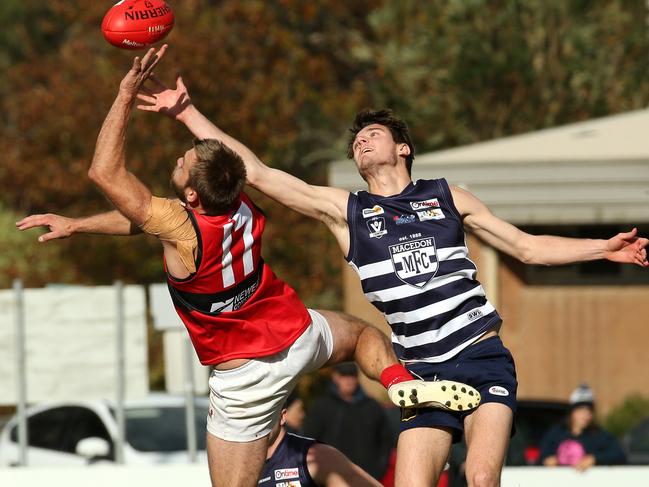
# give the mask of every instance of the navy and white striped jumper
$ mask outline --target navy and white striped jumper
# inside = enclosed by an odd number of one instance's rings
[[[313,439],[304,437],[287,432],[270,459],[266,460],[258,482],[258,487],[291,487],[295,486],[306,487],[317,487],[317,485],[309,473],[307,463],[307,457],[308,451],[313,444],[318,442]]]
[[[502,320],[486,297],[483,288],[476,279],[476,265],[469,259],[461,217],[453,202],[449,186],[445,179],[412,181],[399,195],[385,197],[362,191],[349,196],[347,215],[350,232],[350,248],[347,260],[359,275],[366,298],[383,313],[392,330],[392,343],[399,359],[408,362],[442,362],[456,355]]]

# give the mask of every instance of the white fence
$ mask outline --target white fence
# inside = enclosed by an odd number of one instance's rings
[[[10,487],[41,487],[45,485],[49,487],[102,487],[154,485],[158,487],[177,487],[181,485],[196,487],[211,487],[207,465],[161,465],[159,466],[103,466],[70,468],[66,467],[27,467],[8,469],[0,469],[0,485]],[[649,467],[594,467],[582,474],[570,468],[518,467],[506,467],[503,472],[501,487],[611,487],[615,486],[634,487],[643,487],[649,484]]]
[[[146,306],[146,292],[144,286],[124,286],[118,282],[113,286],[56,286],[40,289],[23,289],[21,281],[15,280],[13,290],[0,290],[0,385],[0,405],[17,405],[20,454],[19,465],[29,465],[27,456],[28,430],[26,408],[28,403],[90,399],[115,399],[118,429],[115,452],[116,461],[121,464],[125,423],[123,405],[125,398],[140,398],[146,396],[149,390],[147,351]],[[163,284],[151,289],[154,321],[165,331],[165,357],[184,356],[182,362],[175,360],[173,369],[179,371],[173,377],[185,392],[187,408],[188,449],[192,460],[196,455],[193,400],[197,367],[203,374],[200,391],[206,390],[207,368],[201,367]],[[180,347],[185,353],[169,354]]]
[[[649,485],[649,467],[622,466],[620,467],[594,467],[584,472],[579,472],[569,467],[508,467],[503,470],[501,486],[506,487],[628,487],[643,487]]]
[[[7,487],[118,487],[136,487],[141,486],[170,487],[186,486],[199,487],[211,487],[207,465],[171,465],[149,466],[107,466],[88,467],[22,467],[7,469],[0,469],[0,486]]]

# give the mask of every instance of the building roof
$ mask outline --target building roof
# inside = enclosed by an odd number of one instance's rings
[[[444,177],[451,183],[467,188],[487,204],[495,214],[515,224],[585,224],[622,223],[637,224],[649,222],[649,110],[644,109],[597,119],[420,155],[415,160],[413,167],[413,179]],[[365,189],[365,185],[350,161],[333,162],[330,168],[330,184],[352,190]]]

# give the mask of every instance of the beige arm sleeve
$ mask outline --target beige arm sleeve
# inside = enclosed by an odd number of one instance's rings
[[[145,221],[141,226],[142,231],[150,235],[156,236],[160,240],[174,244],[178,252],[180,259],[190,273],[195,272],[195,254],[197,247],[197,235],[185,207],[177,200],[157,197],[153,196]]]

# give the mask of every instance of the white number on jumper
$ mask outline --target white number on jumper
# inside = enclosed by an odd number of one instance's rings
[[[224,233],[222,247],[222,270],[223,284],[224,288],[233,285],[235,282],[234,272],[232,266],[232,258],[231,249],[233,226],[235,232],[243,226],[244,228],[243,232],[244,250],[243,257],[244,277],[253,272],[254,268],[252,249],[254,238],[252,231],[253,227],[253,214],[250,208],[243,202],[238,210],[233,216],[234,221],[224,225],[223,229]]]

